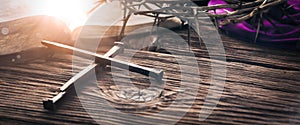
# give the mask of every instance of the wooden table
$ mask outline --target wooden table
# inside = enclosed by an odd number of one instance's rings
[[[227,77],[225,82],[223,94],[217,106],[209,117],[204,121],[198,121],[199,112],[201,109],[210,84],[210,62],[211,62],[205,47],[194,41],[198,39],[192,39],[192,49],[199,64],[200,82],[198,94],[193,106],[189,111],[177,124],[286,124],[300,124],[300,58],[299,51],[295,51],[284,49],[273,48],[241,41],[222,35],[227,57],[227,62],[221,62],[227,65]],[[19,65],[0,66],[0,124],[98,124],[88,114],[82,106],[75,92],[69,93],[59,107],[57,111],[54,112],[43,109],[42,102],[43,99],[52,97],[57,89],[72,76],[72,56],[65,54],[55,54],[53,57],[34,61],[30,63]],[[118,97],[113,93],[118,91],[115,87],[112,80],[111,71],[106,69],[98,75],[99,88],[92,88],[87,85],[83,89],[86,93],[80,96],[84,97],[88,95],[97,98],[107,99],[121,111],[129,111],[141,116],[147,116],[147,112],[143,113],[137,112],[143,110],[156,110],[163,109],[168,103],[176,98],[177,89],[180,84],[180,69],[173,55],[162,53],[139,51],[131,61],[137,64],[145,66],[163,69],[166,73],[166,85],[162,94],[157,100],[145,107],[135,107],[135,105],[123,106],[121,101],[117,101]],[[119,73],[115,74],[120,77],[130,77],[134,84],[141,87],[146,87],[149,82],[146,77],[133,73],[128,76]],[[116,124],[121,124],[133,122],[127,119],[116,119],[112,116],[105,119],[107,123]],[[129,50],[116,58],[120,59],[126,59],[131,51]],[[186,30],[177,30],[179,34],[186,38]],[[153,117],[153,119],[163,119],[168,120],[169,116]],[[187,98],[186,103],[194,103]],[[180,107],[171,109],[172,110],[180,110]],[[105,109],[96,109],[94,110],[105,111]],[[102,90],[98,93],[94,89]],[[93,102],[93,98],[86,100]],[[83,67],[75,67],[76,70]],[[144,121],[134,121],[142,123]],[[193,83],[192,79],[189,84]]]

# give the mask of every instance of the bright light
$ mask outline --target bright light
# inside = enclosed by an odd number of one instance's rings
[[[83,25],[83,24],[87,17],[83,9],[83,3],[79,0],[49,0],[46,5],[45,10],[45,14],[51,16],[53,16],[62,19],[72,30],[78,26]]]

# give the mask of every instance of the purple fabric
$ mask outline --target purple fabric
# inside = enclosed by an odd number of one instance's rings
[[[283,14],[279,7],[273,7],[265,14],[264,15],[269,17],[270,20],[265,19],[263,20],[263,24],[259,33],[258,40],[257,38],[258,41],[267,42],[299,42],[300,40],[300,0],[289,0],[287,4],[292,5],[294,6],[287,10],[285,12],[289,13],[290,17],[292,17],[294,21],[293,21],[289,18]],[[250,25],[249,21],[243,21],[243,22],[236,24],[230,24],[222,26],[220,26],[220,29],[222,29],[227,33],[234,36],[238,36],[241,38],[249,40],[254,41],[256,36],[257,26]],[[210,1],[207,6],[210,6],[218,4],[228,4],[223,0],[210,0]],[[228,9],[217,9],[215,12],[218,14],[223,14],[227,12],[225,11],[234,11],[231,9],[226,8]],[[272,23],[276,25],[276,27],[273,26]],[[214,12],[209,11],[213,14]]]

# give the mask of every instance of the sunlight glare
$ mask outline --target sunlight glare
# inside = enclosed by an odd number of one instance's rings
[[[78,0],[49,0],[46,5],[45,14],[51,16],[53,16],[62,19],[70,28],[72,30],[77,27],[84,24],[85,21],[87,17],[87,16],[84,11],[82,5],[83,4],[82,1]]]

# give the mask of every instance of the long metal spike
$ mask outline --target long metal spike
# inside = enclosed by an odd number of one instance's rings
[[[81,79],[93,70],[99,65],[95,63],[93,63],[88,66],[75,75],[70,79],[61,87],[60,86],[59,93],[57,95],[50,99],[47,99],[43,100],[43,104],[44,108],[50,110],[54,110],[56,109],[56,105],[55,105],[58,101],[62,99],[67,92],[73,85],[75,83],[79,80]],[[117,54],[122,52],[124,48],[123,47],[123,43],[117,42],[115,42],[115,46],[111,48],[108,52],[103,55],[106,57],[115,57]]]
[[[163,71],[161,70],[145,67],[137,65],[132,63],[126,62],[112,58],[108,57],[95,53],[85,50],[77,48],[59,43],[44,40],[43,39],[42,44],[49,47],[57,48],[73,52],[73,51],[88,55],[96,57],[95,58],[95,63],[98,63],[102,65],[112,65],[118,67],[118,68],[127,69],[130,71],[142,74],[143,75],[150,76],[157,79],[157,80],[161,80],[163,76]]]

